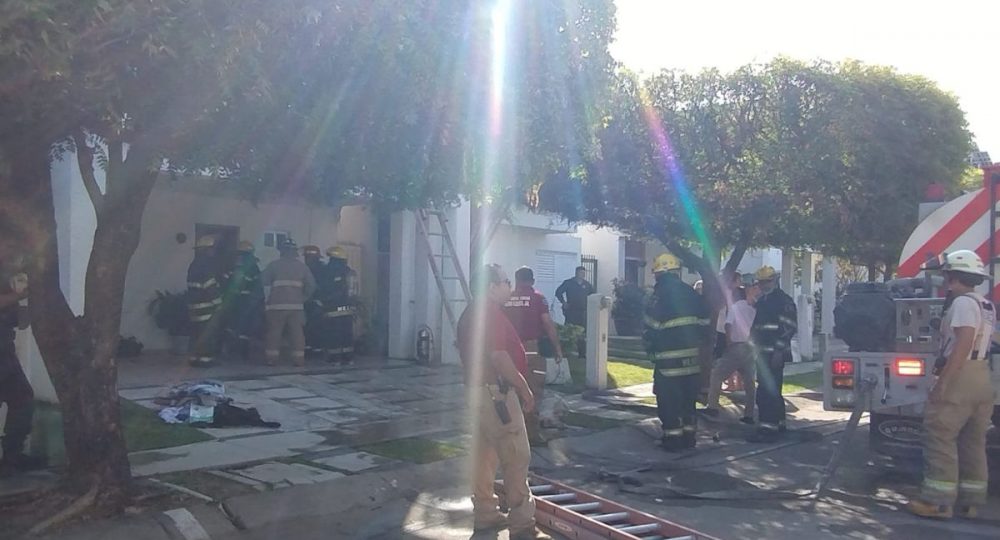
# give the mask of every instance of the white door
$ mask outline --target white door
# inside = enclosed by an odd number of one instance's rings
[[[559,303],[555,298],[555,291],[563,281],[574,276],[576,267],[580,265],[580,257],[579,253],[544,250],[537,250],[534,271],[537,290],[544,294],[549,303],[551,315],[555,322],[562,324],[564,319]]]

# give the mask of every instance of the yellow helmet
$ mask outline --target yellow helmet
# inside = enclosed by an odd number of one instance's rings
[[[239,242],[237,251],[242,252],[246,252],[253,253],[255,250],[254,244],[249,241],[244,240]]]
[[[205,235],[198,239],[196,243],[195,248],[211,248],[215,246],[215,238],[209,235]]]
[[[681,263],[680,259],[670,253],[663,253],[655,258],[652,270],[653,274],[677,270],[681,268]]]
[[[771,266],[765,265],[756,271],[754,275],[755,281],[764,281],[773,280],[777,277],[777,273],[775,269]]]
[[[346,260],[348,258],[346,251],[342,247],[338,246],[334,246],[327,249],[326,253],[328,257],[333,258],[342,259]]]
[[[304,256],[320,256],[320,248],[315,245],[307,245],[302,248],[302,252]]]

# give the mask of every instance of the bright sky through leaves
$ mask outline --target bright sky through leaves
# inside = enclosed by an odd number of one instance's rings
[[[1000,36],[995,25],[1000,19],[1000,2],[965,0],[945,2],[882,0],[797,1],[787,0],[680,0],[616,0],[618,29],[611,53],[628,67],[647,74],[666,67],[696,70],[714,66],[726,71],[751,62],[765,62],[779,54],[805,60],[820,59],[837,61],[852,57],[867,63],[893,65],[901,71],[927,76],[958,97],[980,149],[989,151],[994,162],[1000,161],[1000,59]]]

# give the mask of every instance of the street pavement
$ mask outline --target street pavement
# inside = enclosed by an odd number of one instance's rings
[[[183,447],[132,454],[133,469],[139,477],[163,478],[163,473],[198,470],[244,489],[236,495],[207,494],[208,503],[194,498],[189,506],[171,512],[93,523],[51,537],[63,540],[194,538],[200,539],[353,538],[471,538],[471,502],[467,496],[466,456],[423,465],[359,450],[365,444],[417,437],[468,449],[460,371],[454,365],[430,368],[393,360],[367,360],[347,369],[312,363],[306,369],[229,365],[193,372],[179,363],[158,366],[143,364],[123,367],[122,395],[151,406],[151,398],[174,382],[199,376],[223,380],[237,404],[258,407],[264,419],[282,422],[281,429],[205,430],[217,439]],[[678,455],[665,453],[657,445],[658,428],[654,410],[637,404],[650,390],[644,385],[613,392],[560,396],[570,412],[612,421],[613,429],[569,427],[549,434],[557,437],[546,447],[534,449],[533,471],[722,538],[849,538],[863,539],[1000,538],[1000,502],[995,498],[981,521],[928,522],[899,511],[906,495],[913,492],[920,478],[911,467],[890,467],[868,454],[864,427],[854,436],[841,469],[823,498],[814,501],[809,493],[840,439],[847,415],[823,411],[819,394],[809,392],[788,398],[791,435],[779,444],[761,445],[747,443],[734,406],[719,421],[701,422],[698,451]],[[598,471],[633,471],[634,486],[606,480]],[[789,366],[789,372],[816,370],[814,364]],[[472,536],[504,539],[505,531]],[[615,406],[625,400],[630,408]]]

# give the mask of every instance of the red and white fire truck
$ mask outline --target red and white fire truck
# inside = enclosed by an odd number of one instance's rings
[[[852,309],[838,308],[836,333],[851,345],[853,337],[867,332],[879,334],[855,340],[850,352],[828,353],[824,359],[824,407],[828,410],[852,410],[860,403],[870,414],[870,447],[877,452],[892,456],[912,455],[920,451],[923,407],[934,381],[933,368],[939,353],[938,331],[944,300],[940,291],[941,277],[922,270],[926,262],[942,253],[962,249],[975,250],[989,267],[993,279],[984,284],[981,292],[996,303],[1000,300],[1000,221],[998,217],[1000,193],[1000,164],[984,168],[984,187],[947,202],[926,216],[918,225],[904,247],[897,271],[898,279],[879,290],[875,285],[858,285],[851,299],[851,288],[840,304]],[[993,386],[1000,391],[1000,354],[991,354]],[[990,437],[990,455],[1000,459],[1000,437]],[[1000,426],[1000,400],[999,396],[993,425]],[[995,351],[1000,336],[994,334]]]

